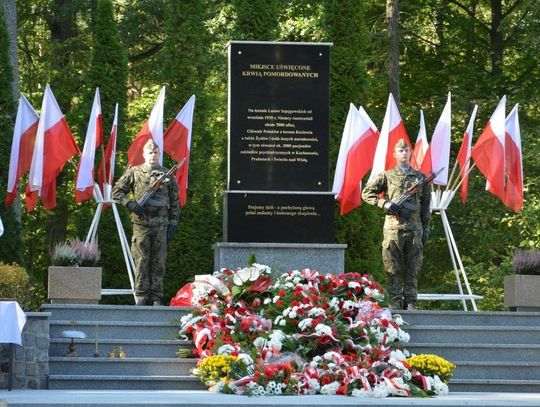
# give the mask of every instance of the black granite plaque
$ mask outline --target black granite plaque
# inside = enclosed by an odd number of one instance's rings
[[[333,193],[270,193],[246,191],[229,191],[225,193],[224,206],[224,241],[229,242],[300,243],[335,243],[333,218],[335,203]]]
[[[254,43],[230,42],[229,47],[229,162],[228,190],[328,191],[329,92],[329,44]]]

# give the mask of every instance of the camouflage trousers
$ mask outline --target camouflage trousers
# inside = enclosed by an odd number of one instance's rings
[[[421,269],[423,248],[422,241],[422,230],[407,230],[385,229],[382,247],[382,260],[387,273],[387,295],[392,305],[399,306],[403,300],[408,304],[415,303],[417,298],[418,277]]]
[[[154,301],[161,301],[163,293],[163,280],[164,276],[167,251],[166,226],[151,227],[133,224],[133,232],[131,249],[136,268],[135,277],[135,293],[138,299],[144,299],[149,302]]]

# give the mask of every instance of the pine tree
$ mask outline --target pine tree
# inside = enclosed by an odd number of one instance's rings
[[[329,162],[334,170],[343,130],[350,102],[358,106],[366,101],[368,94],[368,78],[366,66],[368,39],[363,3],[353,0],[336,0],[326,2],[326,12],[329,37],[332,41],[330,73],[331,77],[330,142]],[[380,215],[376,209],[363,204],[360,208],[343,217],[336,212],[336,233],[338,241],[348,244],[345,265],[347,271],[363,271],[373,273],[380,268],[380,252],[372,250],[374,242],[379,242],[381,238],[381,232]]]

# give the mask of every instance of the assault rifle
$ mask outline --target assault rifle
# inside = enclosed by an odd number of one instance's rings
[[[184,157],[182,160],[172,167],[165,173],[164,173],[158,178],[152,182],[142,195],[137,201],[137,202],[142,208],[148,200],[153,197],[153,196],[164,182],[167,182],[170,176],[178,169],[182,167],[186,160]]]
[[[437,175],[443,171],[444,167],[432,173],[427,177],[417,181],[410,187],[401,195],[399,196],[397,200],[393,201],[400,211],[395,215],[397,218],[402,217],[408,219],[411,215],[410,213],[412,208],[407,208],[407,201],[421,188],[425,185],[433,181],[437,176]]]
[[[437,176],[437,175],[443,171],[444,167],[443,167],[436,171],[437,172],[432,172],[429,176],[423,179],[416,182],[395,201],[395,204],[402,208],[403,204],[415,194],[417,190],[434,180]]]

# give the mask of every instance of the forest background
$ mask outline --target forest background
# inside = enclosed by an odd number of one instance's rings
[[[484,310],[503,310],[503,277],[512,272],[512,258],[516,248],[537,248],[540,241],[539,145],[537,135],[540,128],[540,5],[534,0],[192,0],[2,0],[0,19],[0,214],[6,230],[0,241],[0,262],[21,264],[30,274],[38,293],[44,294],[51,247],[69,237],[85,237],[97,204],[90,202],[74,204],[74,168],[67,164],[58,180],[58,206],[52,212],[39,208],[29,214],[19,200],[10,210],[4,206],[10,148],[19,91],[39,110],[45,85],[49,83],[81,149],[95,87],[99,86],[102,98],[104,137],[108,137],[116,101],[120,104],[116,179],[122,174],[127,162],[127,148],[147,118],[161,86],[167,86],[164,126],[168,125],[192,93],[197,95],[192,140],[188,202],[181,212],[179,227],[169,249],[165,286],[165,301],[195,275],[213,272],[213,244],[222,241],[222,192],[226,187],[227,159],[227,41],[235,40],[331,42],[330,153],[330,186],[349,103],[363,106],[380,129],[390,90],[395,94],[409,137],[414,143],[419,127],[419,108],[424,110],[429,138],[451,91],[452,95],[452,164],[457,153],[474,104],[479,104],[473,144],[502,96],[508,95],[507,113],[515,103],[519,103],[524,168],[525,198],[523,210],[515,214],[485,190],[485,177],[473,170],[467,205],[456,197],[447,212],[474,293],[485,296],[477,305]],[[347,244],[345,270],[368,272],[384,285],[385,279],[380,253],[383,216],[379,209],[365,204],[341,218],[336,208],[336,242]],[[440,216],[434,214],[420,282],[420,292],[452,293],[458,292]],[[129,284],[111,211],[103,213],[99,233],[105,288],[128,288]],[[430,308],[461,308],[461,303],[420,304]],[[132,301],[127,297],[105,297],[102,302],[120,303]],[[132,233],[126,210],[121,210],[126,234]]]

